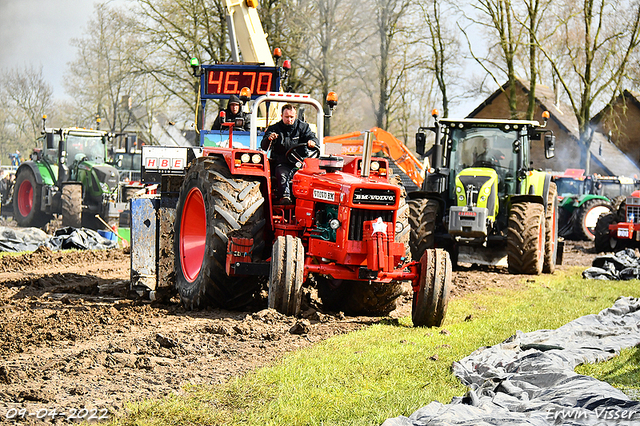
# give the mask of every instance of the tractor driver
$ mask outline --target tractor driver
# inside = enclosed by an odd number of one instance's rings
[[[242,118],[244,121],[242,127],[234,126],[234,130],[249,130],[249,123],[248,114],[244,113],[241,109],[242,108],[240,98],[235,95],[231,95],[228,102],[227,107],[225,110],[225,118],[223,119],[218,115],[215,120],[212,126],[212,130],[221,130],[223,126],[222,127],[222,122],[235,122],[236,118]]]
[[[481,144],[484,151],[477,155],[476,160],[475,158],[474,166],[480,166],[490,164],[493,166],[499,166],[501,160],[505,158],[503,154],[499,151],[490,148],[489,140],[486,138],[482,138]]]
[[[261,142],[261,149],[265,151],[271,150],[271,157],[274,161],[275,165],[275,175],[278,194],[281,197],[280,204],[291,204],[291,178],[297,169],[291,158],[287,158],[287,152],[293,147],[299,144],[308,144],[295,152],[304,157],[309,156],[309,148],[313,148],[317,146],[318,141],[316,136],[307,123],[297,119],[297,113],[294,107],[290,104],[285,104],[281,110],[282,119],[276,123],[268,127]]]

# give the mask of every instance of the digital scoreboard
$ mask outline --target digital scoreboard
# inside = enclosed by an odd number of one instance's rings
[[[214,99],[225,99],[232,95],[239,95],[242,88],[247,87],[250,89],[252,98],[256,98],[269,92],[275,92],[279,90],[279,71],[277,67],[269,67],[254,65],[236,65],[216,64],[218,65],[203,66],[202,85],[202,92],[203,98]]]

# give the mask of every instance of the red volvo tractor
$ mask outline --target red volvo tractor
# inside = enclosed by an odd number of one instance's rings
[[[248,148],[237,144],[230,124],[228,139],[224,146],[192,148],[185,154],[184,148],[143,147],[143,179],[151,164],[162,179],[161,196],[170,199],[176,191],[175,215],[164,215],[175,220],[174,233],[158,231],[160,252],[168,247],[167,238],[172,238],[175,258],[172,272],[165,266],[157,266],[156,287],[175,285],[184,306],[190,309],[208,306],[236,309],[250,304],[268,281],[268,306],[288,315],[300,313],[302,286],[316,284],[324,306],[354,314],[385,315],[395,308],[402,281],[411,281],[413,288],[413,323],[417,326],[439,326],[444,321],[451,282],[451,263],[448,253],[441,249],[427,249],[419,259],[411,260],[408,244],[408,215],[402,187],[390,182],[389,165],[386,159],[371,158],[372,138],[366,141],[363,156],[325,155],[323,140],[323,108],[319,102],[304,94],[270,92],[257,98],[252,107]],[[273,193],[272,168],[267,153],[257,149],[258,137],[259,112],[263,104],[275,105],[279,102],[307,105],[315,109],[319,145],[309,158],[303,159],[298,151],[303,145],[294,146],[287,154],[299,167],[292,179],[293,205],[278,205]],[[134,201],[133,222],[132,263],[136,255],[136,222],[142,224]],[[201,140],[207,140],[207,131],[202,130]],[[333,108],[337,100],[328,99],[328,104]],[[171,205],[161,200],[159,205]]]
[[[640,190],[636,190],[621,204],[617,210],[612,212],[601,215],[598,220],[594,231],[595,237],[594,243],[597,252],[618,251],[628,247],[635,248],[640,246]]]

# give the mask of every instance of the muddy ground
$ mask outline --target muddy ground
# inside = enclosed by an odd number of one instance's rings
[[[337,334],[346,333],[377,322],[381,318],[353,317],[322,312],[312,299],[307,303],[303,318],[286,317],[273,311],[231,312],[216,309],[196,312],[186,312],[175,299],[166,305],[142,299],[128,289],[130,256],[121,249],[115,250],[58,253],[42,248],[32,254],[0,257],[0,415],[3,420],[25,407],[29,412],[43,414],[52,409],[69,414],[82,409],[104,409],[110,417],[121,413],[125,402],[180,392],[184,384],[215,384],[273,362],[284,353],[308,346]],[[462,269],[454,274],[454,298],[487,286],[518,287],[523,277],[508,274],[502,268]],[[564,265],[590,265],[594,255],[588,243],[567,243]],[[408,287],[392,317],[410,315],[411,294]],[[67,418],[58,415],[54,423],[63,423]],[[40,423],[32,417],[20,424]]]

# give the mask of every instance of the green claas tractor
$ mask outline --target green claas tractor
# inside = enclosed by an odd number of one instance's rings
[[[17,170],[13,199],[14,218],[20,227],[40,227],[46,225],[52,218],[54,214],[62,215],[62,226],[85,227],[97,229],[103,227],[96,215],[100,216],[107,223],[114,224],[118,217],[118,210],[116,206],[119,178],[118,171],[112,166],[106,163],[106,144],[110,136],[108,132],[104,131],[75,128],[59,128],[53,129],[44,127],[42,137],[38,139],[43,147],[34,149],[30,161],[23,162]]]
[[[464,263],[507,266],[512,273],[536,274],[554,271],[557,260],[561,259],[562,247],[558,242],[557,211],[558,201],[556,187],[549,174],[532,169],[530,151],[532,140],[543,140],[546,158],[553,158],[555,137],[545,126],[548,115],[544,114],[545,121],[541,126],[537,121],[474,119],[439,119],[434,109],[435,126],[429,128],[421,127],[416,136],[416,151],[423,156],[427,131],[435,132],[435,142],[431,151],[431,163],[420,191],[409,194],[412,254],[416,259],[426,248],[441,247],[449,251],[454,263]]]

